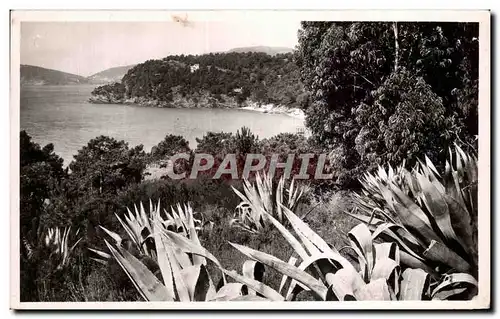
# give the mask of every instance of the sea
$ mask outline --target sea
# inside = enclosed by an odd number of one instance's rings
[[[261,139],[270,137],[283,132],[295,133],[304,130],[304,123],[302,119],[283,114],[271,114],[239,109],[212,109],[208,108],[188,109],[159,108],[134,105],[104,104],[93,104],[88,102],[91,92],[97,85],[67,85],[61,86],[34,85],[20,87],[20,130],[26,130],[33,140],[43,146],[53,142],[56,153],[63,158],[65,167],[73,160],[73,156],[93,138],[104,135],[128,142],[131,147],[142,143],[146,151],[150,151],[153,146],[158,144],[168,133],[183,136],[189,143],[193,150],[196,146],[196,138],[201,138],[208,132],[235,132],[245,125]]]

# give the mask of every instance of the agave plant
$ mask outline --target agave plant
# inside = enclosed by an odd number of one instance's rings
[[[451,274],[434,281],[430,274],[421,269],[406,267],[402,273],[403,267],[400,263],[399,246],[395,243],[375,243],[373,235],[366,224],[360,224],[351,230],[348,235],[351,243],[351,249],[355,251],[355,265],[350,262],[333,247],[329,245],[295,214],[288,209],[282,208],[296,235],[296,237],[275,219],[271,217],[272,221],[293,248],[302,261],[296,266],[297,258],[293,258],[287,263],[271,255],[241,245],[230,243],[242,253],[256,261],[273,268],[284,276],[278,292],[282,295],[287,282],[289,282],[288,293],[284,296],[284,300],[294,300],[297,294],[303,290],[310,291],[319,300],[410,300],[451,299],[461,295],[469,289],[477,287],[477,282],[470,274]]]
[[[461,294],[470,287],[478,286],[476,280],[468,274],[453,274],[444,277],[439,281],[432,280],[432,276],[421,269],[404,268],[400,264],[399,246],[394,243],[374,243],[372,235],[367,225],[361,224],[352,229],[349,235],[351,247],[356,253],[356,260],[354,264],[344,257],[332,246],[328,244],[294,213],[282,205],[284,215],[293,229],[294,234],[276,219],[267,213],[270,220],[294,249],[297,257],[292,257],[288,263],[268,254],[232,242],[231,245],[250,258],[243,266],[243,274],[226,270],[212,254],[202,247],[197,236],[192,219],[188,214],[188,237],[166,229],[156,212],[152,215],[153,235],[157,254],[159,273],[154,273],[118,243],[106,243],[112,255],[127,274],[145,300],[154,301],[217,301],[240,300],[295,300],[298,293],[305,290],[310,292],[319,300],[404,300],[427,299],[449,299]],[[262,283],[264,264],[284,275],[278,291]],[[223,273],[220,288],[216,288],[206,265],[210,261]],[[226,276],[233,278],[237,282],[229,283]],[[288,286],[288,293],[284,293]]]
[[[356,199],[359,210],[364,214],[348,213],[352,216],[366,223],[374,232],[373,237],[395,242],[400,246],[402,262],[410,266],[424,269],[435,277],[454,272],[471,274],[477,277],[477,159],[473,156],[464,153],[460,147],[455,146],[455,157],[450,150],[450,159],[446,163],[443,177],[427,157],[425,164],[421,162],[410,172],[400,167],[402,178],[399,186],[390,179],[383,169],[379,169],[378,179],[367,174],[362,181],[365,191],[369,196],[358,195]]]
[[[285,205],[289,210],[295,210],[302,197],[307,191],[307,187],[303,185],[296,187],[294,178],[287,189],[285,189],[285,178],[281,177],[276,188],[275,194],[273,191],[273,181],[272,176],[265,174],[261,177],[260,173],[256,173],[255,185],[245,179],[243,187],[245,195],[232,186],[234,192],[239,196],[242,201],[236,208],[236,212],[234,217],[230,222],[231,225],[252,233],[260,233],[269,222],[266,216],[265,212],[276,218],[279,222],[283,220],[282,208],[279,204]],[[285,190],[288,195],[286,197]]]
[[[75,248],[82,239],[82,237],[78,238],[79,233],[79,229],[73,234],[71,234],[71,227],[63,228],[56,227],[47,229],[43,237],[43,241],[45,248],[49,249],[50,253],[49,258],[53,258],[58,261],[55,263],[57,264],[56,269],[59,270],[69,265],[71,255]],[[33,254],[33,250],[28,244],[27,250],[32,257]],[[73,243],[69,242],[74,239]]]
[[[259,282],[263,275],[263,265],[252,261],[245,262],[243,269],[244,276],[232,271],[225,270],[217,259],[209,252],[201,246],[195,226],[192,210],[185,210],[186,223],[185,233],[181,234],[168,229],[169,225],[159,215],[159,206],[152,212],[150,221],[157,259],[158,272],[153,273],[148,265],[143,263],[121,245],[122,241],[115,236],[113,232],[105,230],[116,241],[112,244],[105,240],[106,244],[112,255],[131,280],[143,298],[148,301],[208,301],[231,300],[264,300],[266,295],[272,296],[268,287]],[[212,261],[221,272],[222,282],[219,288],[217,289],[207,268],[207,260]],[[226,275],[236,278],[243,282],[227,282]]]
[[[134,204],[134,213],[127,207],[127,213],[122,220],[116,213],[115,215],[130,239],[123,239],[120,235],[105,228],[101,227],[106,233],[114,239],[117,244],[126,247],[132,245],[141,255],[156,259],[153,232],[153,227],[142,203],[140,203],[139,208]],[[160,202],[155,206],[150,199],[150,215],[157,215],[157,220],[162,223],[164,228],[178,233],[188,237],[188,225],[191,219],[195,226],[195,231],[199,232],[202,228],[209,229],[214,225],[209,221],[203,221],[203,215],[195,213],[189,203],[183,205],[177,204],[175,208],[171,206],[171,211],[163,210],[166,220],[160,216]],[[99,257],[93,259],[101,263],[109,259],[110,255],[104,252],[89,248],[93,252]],[[194,214],[201,217],[198,219],[194,218]]]

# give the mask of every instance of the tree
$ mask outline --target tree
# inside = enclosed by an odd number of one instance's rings
[[[57,192],[52,195],[50,203],[46,208],[47,212],[44,222],[48,224],[69,223],[76,228],[80,228],[82,234],[86,234],[84,242],[89,245],[95,244],[99,224],[113,228],[116,223],[112,216],[124,210],[123,204],[119,202],[119,195],[129,187],[142,181],[147,162],[145,153],[142,145],[130,148],[126,142],[105,136],[100,136],[89,141],[87,145],[80,149],[69,166],[70,174],[58,186]]]
[[[20,216],[21,236],[33,241],[36,237],[39,229],[41,216],[45,213],[45,208],[48,200],[60,181],[67,175],[63,168],[63,159],[54,153],[54,148],[52,144],[48,144],[42,149],[39,144],[33,142],[31,138],[26,131],[20,131]]]
[[[80,185],[89,189],[90,193],[98,194],[107,193],[114,193],[128,185],[134,183],[138,183],[142,180],[144,171],[146,167],[145,158],[146,154],[143,149],[143,144],[130,149],[125,141],[118,141],[113,138],[105,136],[100,136],[89,141],[87,145],[80,149],[69,166],[70,167],[72,176],[81,180]]]
[[[26,301],[31,301],[36,300],[36,290],[37,264],[30,261],[30,252],[26,243],[34,248],[41,239],[42,225],[46,226],[42,221],[43,217],[47,215],[47,206],[49,201],[61,180],[66,176],[66,172],[63,168],[63,159],[56,155],[52,144],[48,144],[42,149],[38,143],[33,142],[31,138],[26,131],[20,131],[20,232],[21,262],[20,266],[21,276],[21,300]]]
[[[361,172],[381,162],[408,159],[407,164],[412,166],[417,158],[427,154],[434,160],[440,162],[451,142],[458,141],[470,142],[472,136],[477,133],[477,24],[457,23],[401,23],[385,22],[381,23],[341,22],[303,22],[299,31],[299,45],[295,58],[301,70],[301,79],[311,95],[311,102],[306,111],[306,124],[312,132],[314,139],[332,152],[332,162],[336,167],[338,181],[344,185],[355,184]],[[419,119],[406,129],[401,127],[404,113],[408,118]],[[424,109],[429,114],[440,115],[437,123],[429,116],[418,117]],[[420,138],[431,131],[431,137],[440,136],[431,143],[425,138]],[[410,103],[416,103],[417,107],[411,107]]]
[[[356,122],[362,127],[355,140],[356,150],[362,162],[367,163],[373,163],[372,169],[376,165],[387,164],[396,165],[406,160],[411,163],[415,163],[422,155],[421,147],[425,147],[425,154],[431,158],[437,158],[445,145],[449,145],[451,138],[451,126],[450,119],[445,117],[445,108],[441,99],[422,78],[411,74],[403,68],[399,68],[376,90],[372,93],[374,100],[372,105],[361,103],[354,113]]]
[[[237,151],[241,155],[245,155],[254,152],[259,144],[258,137],[252,133],[248,127],[243,126],[241,129],[237,130],[236,134],[234,137]]]
[[[299,67],[293,62],[292,53],[274,56],[263,53],[239,53],[233,52],[185,57],[181,56],[169,56],[160,60],[149,60],[137,65],[129,70],[122,80],[122,84],[105,85],[97,88],[92,92],[96,100],[109,102],[126,98],[140,98],[175,104],[180,103],[179,96],[190,98],[194,95],[212,96],[223,95],[227,97],[234,97],[239,105],[250,99],[254,102],[261,103],[275,103],[287,106],[296,106],[296,96],[304,92],[304,88],[298,80]],[[194,72],[190,72],[193,64],[199,64],[199,69]],[[234,89],[242,89],[238,94]],[[206,106],[219,106],[216,104],[210,104]]]
[[[151,161],[163,161],[168,160],[168,158],[176,154],[181,153],[188,153],[191,151],[189,146],[189,142],[185,140],[182,136],[173,135],[168,133],[161,142],[152,148],[150,155]]]

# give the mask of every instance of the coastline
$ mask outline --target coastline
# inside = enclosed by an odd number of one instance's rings
[[[288,108],[282,105],[266,104],[261,104],[251,101],[244,102],[245,106],[238,106],[237,102],[231,100],[219,101],[216,103],[209,103],[209,101],[194,104],[186,98],[175,102],[165,102],[141,98],[122,99],[113,97],[104,99],[105,98],[92,96],[88,100],[89,103],[96,104],[109,104],[130,105],[134,105],[147,107],[170,108],[213,108],[230,109],[250,111],[271,114],[282,114],[301,120],[305,121],[305,114],[303,110],[298,108]]]
[[[260,106],[256,102],[251,102],[249,106],[240,107],[239,109],[264,113],[271,114],[282,114],[302,120],[305,120],[305,114],[303,110],[298,108],[287,108],[283,106],[271,104],[264,104]]]

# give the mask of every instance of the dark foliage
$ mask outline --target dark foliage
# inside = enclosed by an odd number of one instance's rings
[[[361,173],[381,163],[399,164],[405,158],[408,165],[413,165],[416,159],[426,155],[436,162],[442,162],[450,144],[456,141],[474,148],[474,141],[477,130],[478,36],[478,23],[419,23],[303,22],[299,35],[299,44],[296,59],[301,71],[301,79],[311,95],[311,103],[306,112],[306,124],[311,130],[316,141],[332,151],[332,160],[340,186],[354,186]]]
[[[203,98],[212,107],[219,107],[220,103],[228,98],[234,98],[237,104],[250,100],[259,103],[271,103],[294,107],[305,107],[309,101],[302,85],[299,80],[299,70],[294,62],[291,53],[272,56],[264,53],[213,53],[195,56],[191,55],[169,56],[160,60],[149,60],[136,66],[129,70],[120,83],[111,84],[96,88],[91,94],[107,101],[135,98],[142,98],[168,103],[163,105],[175,106],[177,100],[189,97],[196,107]]]

